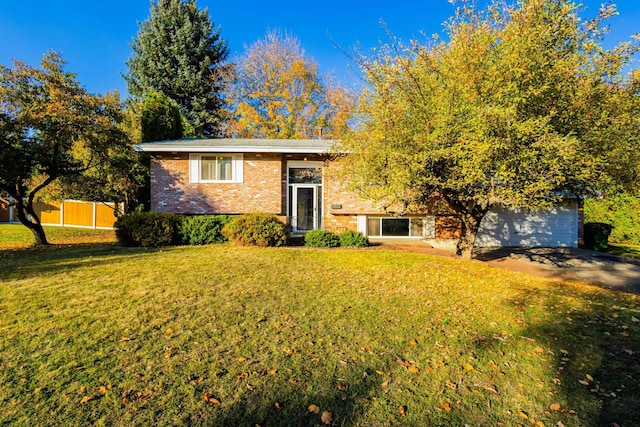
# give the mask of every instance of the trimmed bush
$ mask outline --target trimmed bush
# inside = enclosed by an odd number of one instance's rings
[[[609,237],[609,242],[640,245],[640,199],[630,194],[625,193],[621,193],[602,199],[585,199],[584,210],[585,223],[592,222],[599,222],[609,224],[614,227]]]
[[[190,245],[201,245],[226,242],[228,240],[222,234],[222,228],[235,217],[226,215],[204,215],[202,216],[181,216],[178,225],[177,232],[181,244]]]
[[[243,245],[269,247],[283,246],[287,244],[289,237],[289,228],[273,214],[263,213],[251,213],[236,217],[222,228],[222,235],[229,239],[232,244]]]
[[[120,244],[126,246],[159,247],[172,245],[176,243],[176,225],[179,219],[177,215],[167,213],[149,212],[134,212],[121,216],[115,223],[115,229],[116,236]]]
[[[360,232],[353,231],[349,230],[339,234],[340,245],[347,247],[368,247],[369,243],[368,239]]]
[[[332,232],[327,230],[311,230],[305,234],[304,239],[304,245],[310,247],[336,247],[340,245],[340,241],[339,237]]]

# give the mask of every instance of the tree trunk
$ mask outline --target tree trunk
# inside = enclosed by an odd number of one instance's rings
[[[456,250],[456,254],[463,259],[468,260],[472,259],[472,253],[479,228],[482,220],[491,207],[488,201],[479,202],[473,199],[467,199],[463,196],[455,194],[444,194],[443,196],[449,207],[460,217],[461,223],[461,236],[457,244]]]
[[[457,244],[456,253],[459,256],[463,259],[468,260],[472,260],[472,254],[478,230],[479,230],[480,223],[485,214],[484,211],[481,215],[461,214],[461,236]]]
[[[37,215],[34,210],[31,201],[25,204],[23,200],[19,199],[16,202],[17,214],[18,220],[32,232],[34,236],[34,242],[35,246],[44,246],[49,245],[43,228]],[[32,221],[28,218],[30,217],[34,220]]]

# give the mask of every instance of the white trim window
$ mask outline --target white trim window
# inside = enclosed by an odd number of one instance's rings
[[[189,180],[192,183],[243,183],[243,154],[217,153],[207,153],[205,154],[189,154],[190,167]]]
[[[431,238],[435,238],[435,217],[366,217],[366,236],[375,237],[410,237]],[[365,225],[361,223],[361,227]]]

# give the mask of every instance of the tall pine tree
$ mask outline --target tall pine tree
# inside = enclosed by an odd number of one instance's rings
[[[127,62],[128,74],[124,76],[127,82],[129,93],[134,97],[140,99],[150,92],[158,92],[165,95],[178,105],[184,117],[194,129],[195,136],[217,136],[223,116],[222,112],[226,70],[226,60],[229,54],[227,43],[220,35],[220,28],[214,28],[207,9],[199,10],[195,0],[159,0],[152,4],[150,17],[140,25],[138,36],[132,43],[133,55]]]

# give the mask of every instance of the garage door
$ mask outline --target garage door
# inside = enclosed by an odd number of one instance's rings
[[[481,247],[497,246],[526,247],[577,247],[578,237],[578,209],[577,204],[562,204],[547,210],[533,213],[522,210],[511,210],[499,208],[495,208],[486,215],[482,222],[476,241],[476,246]]]

